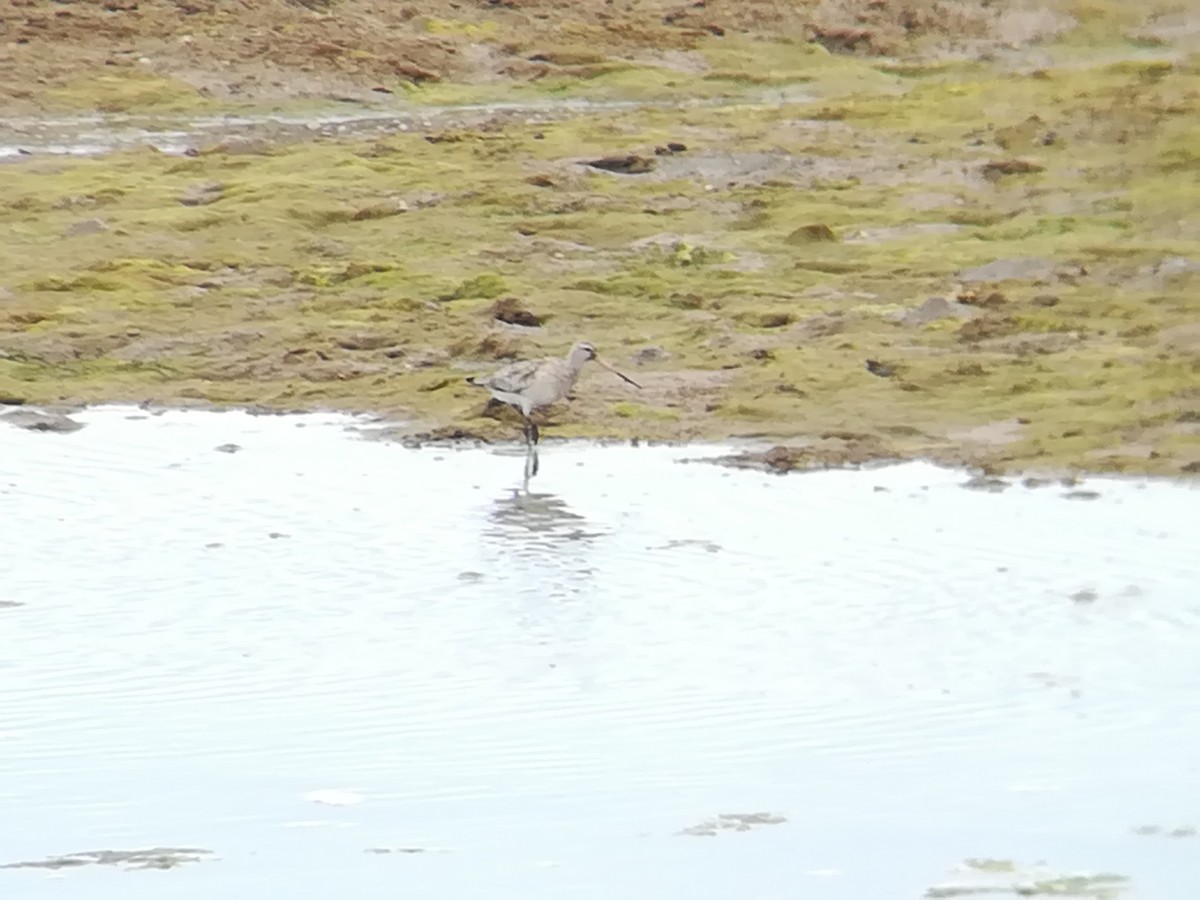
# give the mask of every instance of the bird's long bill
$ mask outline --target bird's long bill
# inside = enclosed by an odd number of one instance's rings
[[[594,357],[595,361],[601,366],[640,390],[642,386],[603,360],[598,357]]]

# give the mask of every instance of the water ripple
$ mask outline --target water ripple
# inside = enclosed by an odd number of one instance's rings
[[[486,451],[417,451],[347,435],[345,418],[179,413],[150,416],[126,409],[85,411],[86,429],[64,437],[0,429],[6,527],[0,710],[0,805],[24,827],[12,850],[36,856],[78,850],[100,836],[145,835],[150,845],[229,835],[302,854],[339,851],[342,829],[281,829],[306,815],[297,796],[342,785],[367,799],[335,814],[386,846],[398,821],[447,844],[485,846],[536,833],[557,841],[570,831],[670,833],[731,806],[782,809],[812,829],[903,820],[936,829],[967,810],[1021,834],[1033,825],[1021,785],[1048,790],[1058,799],[1034,817],[1048,828],[1091,828],[1099,815],[1115,830],[1197,802],[1191,750],[1200,731],[1194,688],[1200,681],[1194,489],[1097,480],[1100,500],[1072,503],[1051,490],[962,491],[960,475],[924,465],[779,478],[674,462],[678,449],[547,445],[533,493],[519,493],[520,459]]]

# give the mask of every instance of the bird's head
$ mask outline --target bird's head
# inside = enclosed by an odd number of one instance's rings
[[[599,365],[611,372],[635,387],[641,387],[636,382],[614,368],[604,360],[600,358],[593,344],[586,341],[582,341],[575,344],[571,351],[569,359],[570,363],[577,371],[585,364],[590,361],[595,361]]]
[[[587,341],[582,341],[575,344],[572,348],[569,357],[570,362],[573,367],[577,369],[581,368],[586,363],[597,359],[597,352],[593,344]]]

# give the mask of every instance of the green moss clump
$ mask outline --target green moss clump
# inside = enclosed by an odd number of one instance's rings
[[[491,273],[485,273],[462,281],[451,291],[438,297],[445,301],[467,299],[495,299],[511,291],[507,283],[501,276]]]

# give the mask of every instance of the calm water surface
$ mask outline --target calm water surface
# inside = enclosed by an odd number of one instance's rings
[[[1115,871],[1132,877],[1129,896],[1193,900],[1200,885],[1200,838],[1135,835],[1134,828],[1200,826],[1200,494],[1183,485],[1092,480],[1098,499],[1071,499],[1062,485],[989,493],[963,489],[965,475],[924,465],[779,477],[678,461],[723,450],[546,445],[530,496],[519,493],[522,458],[500,450],[416,449],[362,438],[343,417],[257,417],[234,413],[148,413],[109,407],[79,414],[84,430],[66,436],[0,428],[0,864],[97,849],[200,846],[216,856],[166,872],[101,867],[0,869],[4,900],[182,898],[592,898],[720,900],[917,898],[968,856],[1044,860],[1062,871]],[[787,820],[704,836],[679,833],[721,815],[760,813]]]

